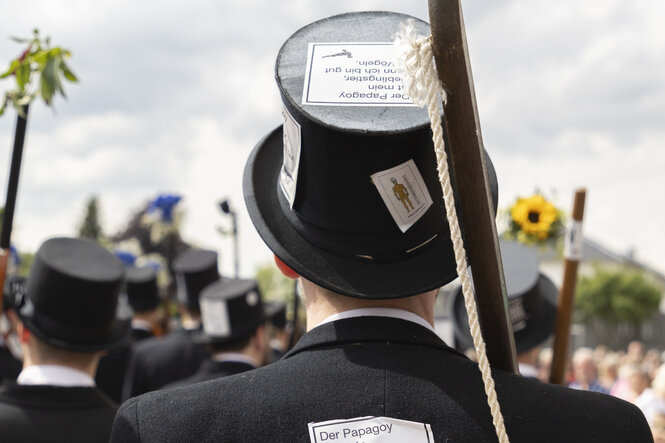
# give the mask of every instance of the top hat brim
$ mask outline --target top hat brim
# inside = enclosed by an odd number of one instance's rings
[[[25,327],[35,336],[40,340],[57,348],[73,351],[84,352],[95,352],[108,349],[121,344],[130,340],[131,323],[131,319],[115,319],[113,324],[108,333],[101,339],[92,341],[88,343],[84,342],[86,333],[82,331],[80,335],[81,341],[68,340],[55,337],[51,334],[46,333],[40,326],[34,315],[34,310],[29,310],[27,315],[25,309],[19,309],[19,316]],[[25,303],[30,303],[27,299]]]
[[[263,138],[254,149],[247,162],[244,174],[243,187],[246,205],[251,218],[260,236],[277,257],[302,277],[338,294],[367,299],[390,299],[420,294],[441,287],[456,278],[456,272],[444,271],[441,263],[455,263],[454,253],[448,230],[443,231],[427,245],[412,255],[398,261],[386,262],[377,262],[346,256],[320,248],[302,237],[285,217],[279,200],[284,198],[279,190],[278,178],[282,164],[283,146],[282,127],[280,126]]]
[[[536,287],[541,301],[534,312],[530,312],[524,328],[514,333],[516,349],[518,354],[529,350],[543,343],[552,335],[555,323],[558,292],[556,285],[546,275],[540,273]],[[451,299],[451,314],[453,318],[456,343],[456,348],[462,352],[474,347],[468,324],[468,317],[464,305],[464,297],[460,286]]]

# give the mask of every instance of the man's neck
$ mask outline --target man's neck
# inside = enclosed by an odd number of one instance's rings
[[[333,315],[356,309],[369,308],[390,308],[410,312],[420,317],[433,326],[434,322],[434,304],[436,297],[437,290],[409,297],[383,300],[369,300],[344,296],[329,291],[301,278],[307,315],[307,329],[311,330],[327,318]]]

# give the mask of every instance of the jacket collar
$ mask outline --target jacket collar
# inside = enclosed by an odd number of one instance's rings
[[[416,323],[398,318],[365,316],[343,319],[321,324],[304,334],[296,344],[283,358],[288,358],[303,351],[315,348],[349,343],[368,342],[387,342],[427,346],[443,350],[465,358],[464,355],[446,345],[435,333]]]

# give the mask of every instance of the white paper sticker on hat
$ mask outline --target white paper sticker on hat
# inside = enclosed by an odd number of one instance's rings
[[[569,260],[579,261],[582,259],[583,247],[582,222],[573,219],[567,227],[566,232],[564,246],[564,257]]]
[[[208,335],[219,337],[225,337],[230,335],[231,333],[230,319],[229,318],[227,304],[225,300],[215,299],[208,299],[202,298],[200,301],[200,307],[204,332]]]
[[[405,232],[422,217],[433,202],[422,177],[413,160],[410,160],[400,165],[371,175],[371,179],[377,188],[385,204],[401,231]]]
[[[402,78],[393,62],[394,52],[393,42],[334,43],[309,43],[302,101],[302,105],[340,106],[415,106],[405,91]]]
[[[284,121],[283,128],[283,162],[280,174],[280,185],[282,192],[292,208],[295,197],[298,173],[301,148],[301,128],[299,124],[291,115],[284,106],[282,112]]]
[[[415,422],[386,417],[377,417],[369,416],[342,420],[334,420],[308,424],[311,443],[331,442],[350,443],[362,442],[367,443],[386,443],[390,442],[399,443],[407,442],[412,443],[427,443],[435,441],[429,424]]]

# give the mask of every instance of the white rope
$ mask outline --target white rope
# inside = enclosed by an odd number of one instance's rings
[[[412,20],[402,26],[395,39],[396,57],[396,65],[403,75],[406,91],[416,105],[427,106],[430,119],[438,171],[443,193],[446,211],[450,229],[457,267],[457,272],[461,281],[470,330],[478,357],[486,394],[497,436],[501,443],[508,443],[508,439],[487,356],[485,342],[480,331],[476,303],[473,295],[464,246],[455,206],[446,153],[444,147],[443,133],[441,123],[440,102],[446,103],[446,94],[438,78],[432,52],[431,38],[416,35]]]

